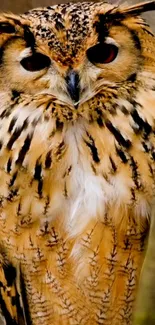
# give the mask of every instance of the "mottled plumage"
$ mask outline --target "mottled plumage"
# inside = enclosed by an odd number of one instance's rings
[[[155,1],[130,7],[117,7],[102,3],[82,3],[58,5],[41,9],[35,9],[23,15],[0,14],[0,297],[1,309],[7,325],[15,324],[52,325],[127,325],[131,324],[139,276],[144,257],[155,194],[155,39],[150,29],[144,20],[138,16],[142,12],[155,9]]]

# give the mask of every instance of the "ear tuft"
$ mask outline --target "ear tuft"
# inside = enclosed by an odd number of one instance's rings
[[[155,1],[150,1],[148,2],[144,2],[128,7],[125,8],[121,8],[121,13],[125,15],[140,15],[140,14],[148,11],[152,11],[155,10]]]

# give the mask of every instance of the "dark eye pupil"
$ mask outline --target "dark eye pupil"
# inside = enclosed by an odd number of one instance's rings
[[[5,33],[9,33],[7,34],[14,33],[15,33],[15,29],[14,26],[13,26],[8,23],[1,23],[0,26],[0,34]]]
[[[100,43],[92,47],[87,50],[87,56],[89,60],[91,63],[95,63],[106,64],[112,62],[116,57],[118,53],[118,47],[112,44],[102,43],[104,44]]]
[[[24,69],[32,72],[39,71],[45,68],[49,67],[49,66],[51,62],[50,58],[45,55],[44,55],[40,53],[34,53],[34,54],[21,60],[21,62],[20,62]]]

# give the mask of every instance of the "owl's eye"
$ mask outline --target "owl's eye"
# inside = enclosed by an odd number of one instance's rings
[[[10,25],[12,24],[6,23],[0,23],[0,34],[5,33],[9,34],[14,33],[15,33],[15,29],[14,26]]]
[[[40,53],[34,53],[34,54],[28,57],[22,59],[20,62],[23,68],[28,71],[32,72],[39,71],[50,66],[51,62],[50,58],[47,56]]]
[[[94,46],[88,49],[87,52],[87,56],[90,62],[94,64],[107,64],[112,62],[116,57],[118,53],[118,48],[116,45],[107,43],[99,43]]]

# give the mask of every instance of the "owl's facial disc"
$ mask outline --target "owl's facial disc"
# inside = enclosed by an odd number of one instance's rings
[[[56,99],[62,105],[68,106],[71,109],[78,109],[92,98],[98,94],[107,93],[107,89],[124,87],[125,82],[128,88],[133,87],[133,83],[137,80],[142,69],[145,55],[142,52],[143,48],[139,39],[141,35],[141,30],[139,26],[137,31],[136,22],[138,18],[127,19],[122,15],[123,23],[119,25],[120,11],[106,4],[81,4],[77,4],[72,4],[73,10],[68,13],[64,8],[61,15],[61,6],[55,7],[48,9],[41,9],[33,10],[17,18],[6,18],[5,14],[0,21],[0,47],[2,48],[0,60],[0,90],[6,91],[10,88],[23,95],[38,96],[42,95]],[[78,19],[75,12],[78,10]]]

